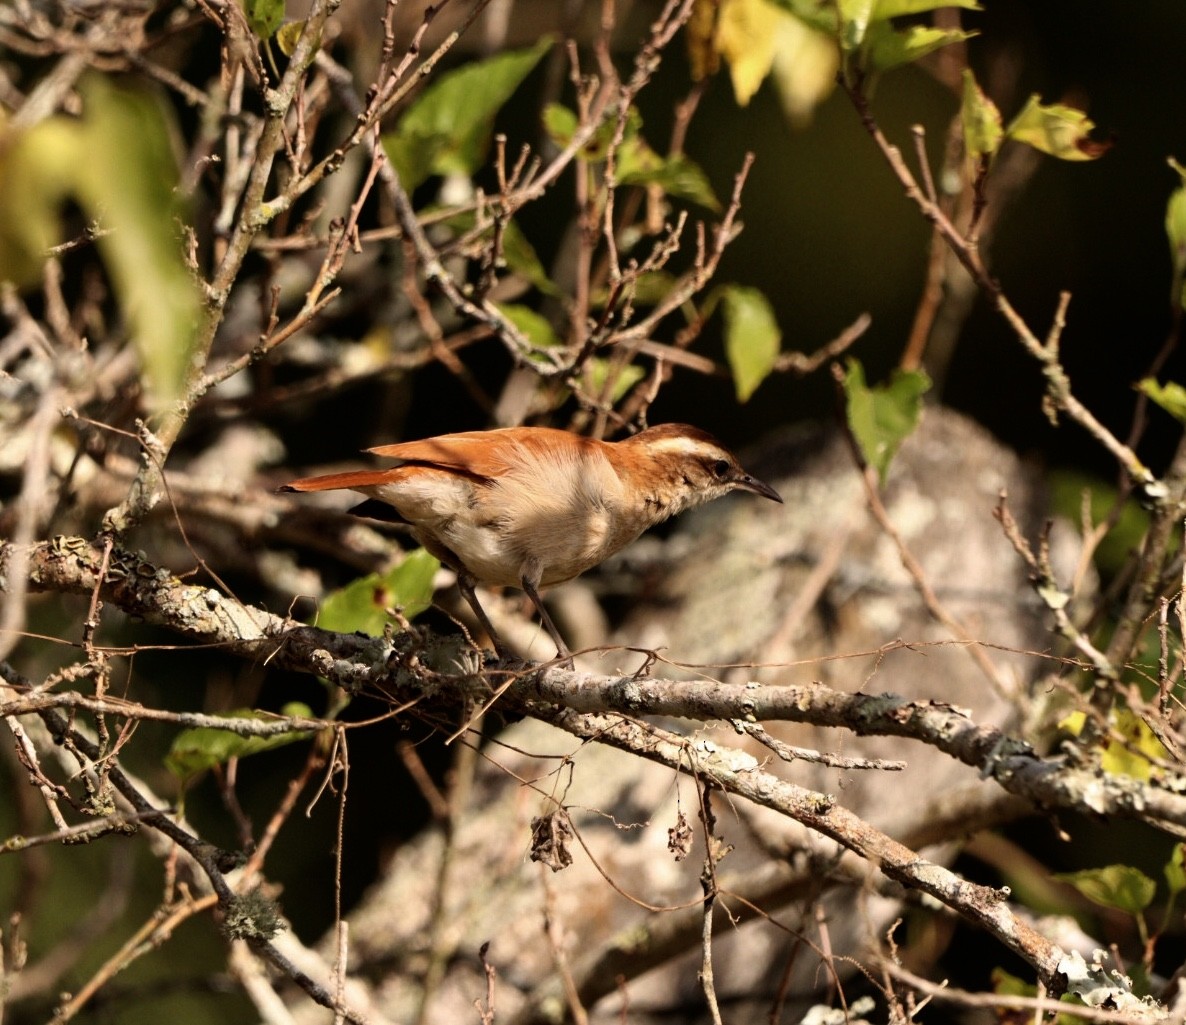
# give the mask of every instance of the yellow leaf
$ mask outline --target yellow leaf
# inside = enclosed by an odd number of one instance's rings
[[[1124,739],[1109,742],[1101,760],[1101,769],[1112,775],[1122,775],[1145,781],[1149,780],[1155,762],[1169,759],[1170,755],[1147,724],[1131,711],[1122,708],[1113,717],[1112,726]]]
[[[971,158],[992,157],[998,150],[1003,133],[1001,118],[998,108],[984,93],[977,83],[970,69],[963,69],[963,88],[961,108],[961,118],[966,151]]]
[[[774,58],[776,31],[780,12],[767,0],[723,0],[720,6],[716,37],[716,50],[728,61],[735,97],[739,105],[746,106],[772,68]]]
[[[1106,741],[1100,763],[1103,770],[1110,775],[1125,776],[1144,781],[1149,781],[1155,763],[1170,759],[1169,753],[1147,724],[1131,711],[1122,708],[1110,717],[1110,726],[1121,738]],[[1059,727],[1076,736],[1080,735],[1086,723],[1086,716],[1081,712],[1073,712],[1058,723]]]
[[[773,63],[771,73],[785,115],[793,127],[804,127],[814,111],[831,92],[835,85],[840,61],[840,51],[834,40],[809,26],[789,12],[776,8],[776,22]]]
[[[281,25],[276,31],[275,36],[277,44],[283,54],[287,57],[291,57],[294,52],[297,44],[304,29],[305,21],[301,20]]]
[[[79,83],[84,108],[81,118],[51,117],[23,133],[8,132],[0,141],[0,275],[29,286],[39,276],[48,248],[60,240],[60,207],[67,198],[76,202],[90,220],[104,230],[96,242],[129,333],[140,357],[146,406],[154,413],[180,396],[190,363],[191,347],[200,306],[198,290],[183,260],[175,219],[181,212],[174,192],[177,174],[170,110],[156,91],[130,88],[112,79],[92,73]]]
[[[31,287],[39,280],[48,249],[60,242],[60,207],[71,191],[77,169],[86,159],[78,124],[59,117],[46,119],[30,129],[18,132],[0,124],[0,279],[12,280],[22,287]]]
[[[109,231],[97,245],[113,282],[127,327],[140,357],[146,404],[154,413],[181,396],[190,361],[194,331],[199,312],[199,292],[186,267],[174,219],[180,212],[174,190],[178,169],[172,148],[170,110],[155,91],[130,89],[98,76],[89,76],[80,86],[85,106],[80,128],[86,158],[76,170],[74,186],[80,205]]]
[[[1111,147],[1111,140],[1097,141],[1090,136],[1096,126],[1084,112],[1064,104],[1043,105],[1035,93],[1005,131],[1007,136],[1060,159],[1079,161],[1097,159]]]

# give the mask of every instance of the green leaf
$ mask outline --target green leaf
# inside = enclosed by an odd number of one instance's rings
[[[814,30],[827,36],[833,40],[837,39],[840,21],[835,5],[830,2],[821,3],[820,0],[772,0],[774,5],[788,12],[801,22]]]
[[[535,347],[546,348],[562,345],[562,341],[556,334],[550,322],[544,317],[528,307],[518,304],[498,304],[498,308],[503,314]]]
[[[1159,384],[1154,378],[1146,378],[1138,382],[1137,389],[1148,397],[1151,401],[1180,422],[1186,423],[1186,388],[1174,382],[1169,382],[1164,385]]]
[[[617,184],[642,185],[658,184],[670,195],[697,203],[711,210],[720,210],[720,205],[700,167],[684,155],[680,154],[667,158],[660,156],[639,135],[642,125],[641,116],[631,107],[616,158],[615,169]],[[579,127],[575,113],[562,105],[553,103],[545,108],[543,116],[544,127],[552,141],[561,148],[568,146]],[[604,160],[616,131],[616,119],[608,118],[598,128],[582,151],[584,159],[593,161]]]
[[[939,9],[956,7],[971,10],[981,10],[981,5],[974,0],[876,0],[874,14],[875,19],[885,19],[907,15],[925,13]]]
[[[552,142],[561,148],[567,146],[576,133],[579,123],[576,113],[560,103],[552,102],[546,105],[542,114],[542,123]]]
[[[185,265],[174,219],[179,213],[174,195],[177,173],[166,110],[156,94],[113,86],[108,79],[96,76],[83,82],[84,115],[81,125],[82,145],[86,158],[76,172],[77,196],[89,215],[110,231],[97,244],[113,282],[141,362],[147,403],[154,412],[180,397],[189,366],[200,304],[197,286]]]
[[[601,394],[608,382],[611,372],[615,374],[609,396],[610,402],[616,402],[632,387],[645,377],[645,370],[632,364],[620,365],[619,361],[596,357],[587,362],[585,367],[586,379],[585,384],[594,394]],[[498,309],[537,348],[548,348],[563,344],[546,318],[528,307],[517,304],[499,304]]]
[[[1032,94],[1025,106],[1006,129],[1006,136],[1034,147],[1040,151],[1064,160],[1081,161],[1096,159],[1110,148],[1111,143],[1092,140],[1089,135],[1096,127],[1084,112],[1063,104],[1042,105],[1037,94]]]
[[[633,306],[654,306],[666,299],[670,294],[676,283],[676,277],[668,271],[653,271],[640,274],[630,286],[629,299]],[[689,322],[698,318],[707,320],[715,307],[715,302],[711,305],[707,303],[698,313],[690,302],[683,305]],[[590,297],[591,306],[602,310],[610,294],[610,288],[601,285]]]
[[[877,21],[870,26],[868,32],[868,50],[870,66],[880,70],[888,70],[911,63],[932,52],[950,44],[963,41],[976,35],[976,32],[956,29],[941,29],[924,25],[911,25],[899,31],[887,21]]]
[[[665,158],[657,154],[642,139],[635,139],[621,146],[616,169],[618,183],[625,185],[658,185],[668,196],[693,202],[713,211],[720,211],[721,205],[712,190],[710,183],[700,166],[685,155],[678,154]]]
[[[650,271],[639,275],[634,284],[632,299],[636,305],[653,306],[665,300],[677,283],[674,275],[667,271]],[[599,301],[604,302],[605,296],[603,292]]]
[[[646,376],[645,370],[633,364],[619,365],[617,361],[594,357],[588,361],[587,368],[591,390],[599,395],[606,386],[611,372],[615,373],[608,401],[615,403]]]
[[[550,138],[558,147],[565,148],[571,143],[578,130],[579,122],[576,114],[568,108],[556,103],[550,103],[545,107],[542,118],[544,127]],[[580,152],[585,161],[603,161],[617,132],[617,111],[611,111],[597,127]],[[632,106],[628,111],[626,124],[623,129],[622,140],[623,144],[635,138],[641,130],[642,124],[641,114]]]
[[[963,92],[961,106],[962,129],[966,154],[975,161],[983,157],[992,157],[998,150],[1003,134],[1002,120],[998,108],[981,90],[970,69],[963,69]]]
[[[382,136],[382,145],[404,188],[411,191],[437,170],[437,158],[449,145],[448,136],[422,135],[402,127]]]
[[[1164,977],[1151,975],[1152,964],[1136,962],[1126,967],[1125,974],[1129,977],[1133,994],[1141,998],[1148,997],[1155,998],[1164,992]],[[1060,1014],[1055,1025],[1080,1025],[1082,1019],[1072,1014]],[[1074,994],[1064,994],[1061,1000],[1066,1001]]]
[[[285,0],[243,0],[243,7],[250,29],[261,39],[267,39],[271,37],[283,22],[285,14]]]
[[[174,220],[181,215],[174,194],[177,177],[168,111],[156,93],[117,86],[99,75],[85,77],[80,85],[84,111],[79,119],[51,117],[28,132],[7,138],[0,154],[0,272],[23,284],[37,279],[46,255],[60,233],[59,205],[72,197],[102,232],[96,243],[110,277],[121,312],[140,359],[146,405],[154,413],[180,396],[189,364],[200,303],[197,287],[184,262]]]
[[[850,429],[867,463],[877,469],[882,484],[884,484],[891,460],[903,441],[915,430],[921,417],[922,397],[930,388],[930,379],[924,372],[895,370],[888,384],[871,388],[866,385],[862,365],[855,359],[849,358],[843,385],[847,400],[847,416]]]
[[[947,7],[958,7],[971,10],[981,9],[974,0],[835,0],[839,16],[839,24],[830,24],[827,15],[831,4],[811,4],[809,0],[778,0],[779,5],[789,10],[814,28],[832,35],[846,53],[853,53],[863,48],[875,35],[884,36],[891,28],[889,19],[906,15],[920,14]],[[912,60],[928,51],[923,50],[906,60]],[[878,64],[882,68],[896,66],[893,64]]]
[[[551,37],[545,37],[533,47],[504,53],[472,63],[438,77],[406,111],[395,130],[383,136],[383,145],[405,188],[411,190],[431,175],[458,173],[469,175],[477,170],[485,158],[496,115],[552,45]]]
[[[1080,522],[1084,495],[1087,491],[1091,522],[1097,525],[1110,515],[1119,495],[1113,484],[1086,475],[1058,469],[1050,474],[1053,510],[1071,522]],[[1094,560],[1100,571],[1109,576],[1119,572],[1139,547],[1149,528],[1149,513],[1137,501],[1130,498],[1124,502],[1116,523],[1095,549]]]
[[[1178,173],[1182,183],[1173,191],[1167,204],[1166,217],[1166,230],[1170,246],[1173,271],[1174,286],[1172,299],[1179,307],[1186,308],[1186,237],[1186,169],[1171,157],[1168,164]]]
[[[187,781],[202,772],[235,758],[240,758],[300,741],[312,735],[310,731],[292,731],[266,736],[247,736],[214,727],[198,727],[184,730],[176,736],[165,759],[165,767],[180,780]],[[314,717],[311,709],[303,703],[293,702],[285,705],[281,711],[282,716],[307,719]],[[224,717],[230,721],[246,719],[273,721],[275,717],[253,710],[245,709],[230,713]]]
[[[433,581],[440,564],[437,559],[421,548],[407,555],[401,563],[384,574],[375,573],[356,580],[327,596],[321,605],[316,624],[325,629],[340,632],[359,632],[374,636],[382,636],[390,620],[387,609],[398,608],[406,618],[412,619],[430,606],[433,593]]]
[[[552,281],[531,244],[514,220],[504,223],[502,238],[502,255],[507,267],[546,295],[559,295],[559,290]],[[459,235],[465,235],[473,231],[476,224],[476,215],[472,210],[451,215],[443,223]],[[478,240],[485,242],[492,238],[494,229],[492,224],[477,236]]]
[[[27,130],[17,131],[0,127],[0,280],[9,280],[25,288],[39,283],[48,250],[61,241],[60,205],[72,194],[77,173],[85,158],[81,129],[77,123],[62,117],[50,117]]]
[[[512,220],[504,226],[502,241],[503,256],[509,269],[525,279],[541,292],[547,295],[554,296],[559,294],[560,290],[552,281],[533,247],[516,222]]]
[[[723,290],[726,357],[733,375],[738,400],[744,403],[774,368],[780,350],[781,334],[771,306],[765,296],[757,289],[732,285]]]
[[[1032,997],[1036,995],[1037,989],[1036,985],[1014,975],[999,967],[993,967],[990,977],[993,993],[998,995]]]
[[[1054,878],[1069,884],[1094,903],[1136,915],[1149,906],[1153,899],[1156,888],[1155,882],[1138,869],[1125,865],[1111,865],[1100,868],[1068,873],[1054,874]]]
[[[1165,865],[1163,870],[1169,892],[1169,900],[1173,900],[1181,893],[1186,890],[1186,845],[1180,842],[1175,844],[1169,861]]]
[[[845,52],[854,52],[863,44],[878,0],[835,0],[840,19],[839,43]]]

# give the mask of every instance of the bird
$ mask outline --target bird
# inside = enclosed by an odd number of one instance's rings
[[[455,571],[459,590],[501,658],[511,656],[476,597],[475,584],[518,587],[526,593],[557,649],[557,657],[571,663],[571,655],[540,597],[540,589],[571,580],[630,544],[645,530],[677,514],[739,489],[782,503],[776,490],[747,472],[732,453],[707,432],[691,425],[671,423],[652,426],[617,441],[605,441],[549,427],[524,426],[454,433],[367,449],[372,454],[397,460],[390,468],[353,470],[292,480],[277,490],[298,493],[348,489],[366,498],[348,511],[355,515],[406,524],[425,549]]]

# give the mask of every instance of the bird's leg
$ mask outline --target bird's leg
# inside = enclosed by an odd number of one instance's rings
[[[463,570],[457,570],[457,582],[460,593],[474,613],[481,627],[490,638],[494,645],[496,653],[503,658],[511,657],[512,653],[505,648],[501,639],[478,600],[476,594],[473,578]]]
[[[542,623],[557,647],[557,658],[571,667],[572,663],[572,657],[560,633],[551,618],[541,598],[534,582],[524,576],[521,582],[523,589],[536,608],[541,618]]]

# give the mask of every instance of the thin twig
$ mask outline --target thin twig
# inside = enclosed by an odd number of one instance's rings
[[[917,182],[898,149],[888,141],[873,116],[860,82],[851,82],[842,76],[840,81],[854,105],[863,125],[903,187],[907,197],[916,204],[924,217],[933,224],[992,304],[1008,324],[1025,350],[1042,366],[1051,403],[1089,433],[1115,458],[1137,485],[1156,501],[1165,497],[1165,488],[1130,448],[1102,424],[1074,395],[1067,374],[1057,358],[1040,340],[1008,300],[999,284],[987,271],[976,248],[970,245],[941,208],[929,199]]]
[[[703,825],[706,854],[701,876],[702,891],[704,895],[702,914],[700,982],[712,1022],[716,1025],[723,1025],[715,987],[712,951],[713,913],[718,897],[718,889],[716,879],[716,848],[720,842],[715,835],[716,825],[711,803],[712,785],[705,781],[700,787],[700,814]]]
[[[1030,997],[1001,993],[975,993],[925,979],[892,962],[883,961],[883,968],[897,980],[937,1001],[952,1003],[968,1008],[987,1008],[995,1010],[1033,1011],[1036,1016],[1067,1014],[1087,1021],[1113,1025],[1148,1025],[1154,1022],[1166,1020],[1160,1011],[1142,1004],[1133,997],[1122,1010],[1058,1000],[1051,997]]]
[[[971,657],[998,695],[1008,700],[1015,700],[1020,696],[1016,687],[1006,681],[983,647],[938,598],[922,565],[910,549],[894,524],[881,498],[875,469],[867,464],[851,431],[846,431],[845,435],[854,460],[857,464],[868,507],[883,532],[894,545],[901,563],[913,580],[918,593],[931,616],[948,630],[952,636],[965,643]],[[842,380],[843,370],[837,365],[834,370],[838,388]]]
[[[732,719],[732,724],[737,731],[754,739],[772,751],[783,761],[791,762],[796,760],[838,768],[862,770],[901,771],[907,767],[907,761],[837,755],[791,745],[772,736],[760,724]]]

